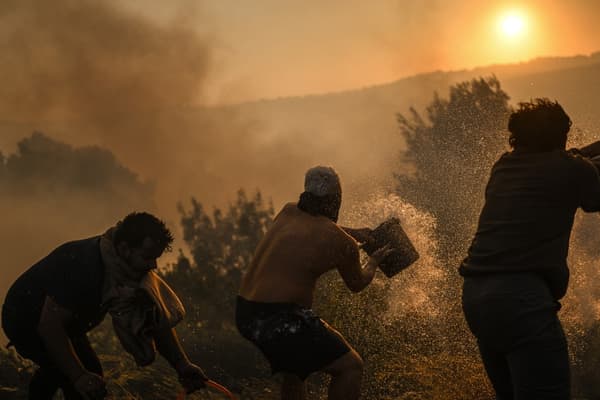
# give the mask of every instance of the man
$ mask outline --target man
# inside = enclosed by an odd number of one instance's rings
[[[111,313],[116,332],[125,349],[132,353],[140,366],[153,362],[156,348],[177,371],[180,381],[188,392],[204,387],[206,377],[201,369],[189,361],[179,342],[173,327],[183,316],[183,308],[175,295],[152,270],[157,268],[157,260],[173,241],[172,235],[163,222],[149,213],[131,213],[103,235],[66,243],[60,246],[21,275],[8,291],[2,311],[2,324],[6,335],[21,355],[34,361],[39,367],[33,376],[29,388],[29,399],[52,399],[58,388],[62,389],[65,399],[102,399],[107,394],[101,366],[86,334],[103,320],[107,312]]]
[[[558,103],[543,98],[522,104],[509,118],[510,144],[513,150],[502,155],[493,167],[485,193],[485,204],[480,216],[478,229],[459,273],[464,276],[463,307],[466,319],[477,340],[483,363],[499,400],[518,399],[570,399],[569,361],[566,341],[557,313],[560,307],[559,301],[566,293],[569,276],[567,257],[570,234],[576,210],[580,208],[587,212],[600,211],[600,180],[597,169],[589,159],[600,154],[598,142],[579,150],[565,151],[571,120]]]
[[[306,398],[304,380],[313,372],[322,371],[332,375],[329,391],[329,399],[353,400],[359,398],[363,364],[361,357],[346,341],[343,336],[318,317],[311,309],[316,282],[321,275],[336,268],[351,291],[360,292],[372,281],[378,264],[390,251],[385,247],[375,252],[365,265],[361,267],[357,242],[336,224],[341,203],[341,188],[338,176],[332,168],[318,166],[307,171],[305,178],[305,190],[297,204],[288,203],[276,217],[272,226],[259,244],[240,288],[236,310],[236,322],[240,333],[258,347],[270,362],[273,373],[284,372],[281,396],[285,400]],[[357,236],[369,237],[367,229],[352,231]]]

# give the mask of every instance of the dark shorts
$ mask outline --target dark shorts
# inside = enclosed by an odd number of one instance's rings
[[[293,303],[267,303],[248,301],[238,295],[236,309],[236,324],[241,335],[258,347],[270,363],[273,374],[280,372],[295,374],[303,380],[307,378],[311,373],[321,370],[350,351],[350,347],[321,319],[310,310]]]

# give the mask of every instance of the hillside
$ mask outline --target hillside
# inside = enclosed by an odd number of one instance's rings
[[[195,194],[209,204],[222,204],[230,199],[238,188],[260,189],[274,200],[276,207],[298,194],[304,170],[316,163],[330,164],[338,168],[342,176],[349,198],[362,199],[365,193],[376,191],[391,183],[391,173],[400,169],[398,156],[403,145],[396,124],[396,112],[406,113],[411,105],[420,111],[430,102],[435,91],[445,97],[451,84],[480,76],[496,75],[514,102],[542,96],[558,99],[574,119],[576,130],[589,131],[600,124],[600,116],[595,111],[600,108],[600,52],[589,56],[538,59],[525,63],[489,66],[468,70],[449,72],[438,71],[406,78],[387,84],[344,92],[267,100],[215,108],[183,108],[175,110],[150,110],[144,115],[118,115],[111,122],[45,120],[28,122],[0,121],[0,149],[5,153],[11,151],[19,140],[38,129],[58,140],[75,145],[99,145],[112,151],[121,162],[146,179],[157,182],[157,203],[160,208],[173,215],[175,203]]]
[[[412,106],[421,111],[431,101],[434,91],[445,97],[451,84],[481,76],[496,75],[514,103],[536,97],[547,97],[559,100],[574,120],[576,130],[589,131],[600,124],[600,115],[595,111],[600,108],[600,52],[587,57],[583,56],[568,58],[544,58],[521,64],[492,66],[453,72],[433,72],[399,80],[393,83],[346,92],[254,102],[233,107],[241,118],[258,120],[262,123],[257,139],[273,152],[282,152],[280,158],[271,153],[272,162],[278,162],[276,173],[264,168],[248,180],[267,189],[266,193],[296,193],[298,186],[298,177],[308,165],[319,162],[330,163],[339,168],[346,183],[352,186],[352,191],[370,191],[380,183],[390,183],[390,172],[398,167],[398,155],[402,145],[395,118],[397,112],[405,113]],[[285,186],[281,179],[284,174],[296,181]],[[271,177],[263,184],[265,176]]]

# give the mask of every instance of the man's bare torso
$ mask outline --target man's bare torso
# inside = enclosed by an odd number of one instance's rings
[[[312,301],[317,279],[323,274],[331,269],[338,268],[346,262],[349,254],[346,250],[352,246],[356,246],[356,242],[332,221],[323,216],[313,216],[298,209],[295,204],[289,202],[275,218],[273,225],[259,244],[248,270],[243,279],[239,295],[248,300],[262,302],[292,302],[308,308],[312,307]]]

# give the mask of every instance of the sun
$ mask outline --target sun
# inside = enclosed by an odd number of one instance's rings
[[[520,37],[524,35],[526,29],[527,21],[526,17],[523,13],[516,11],[512,11],[504,14],[499,17],[499,22],[498,26],[501,35],[507,38],[516,38]]]

